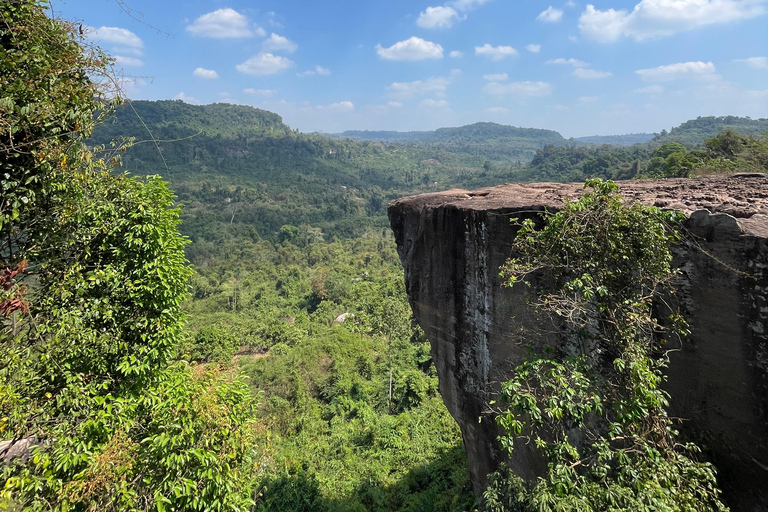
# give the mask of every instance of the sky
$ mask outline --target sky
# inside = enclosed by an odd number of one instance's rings
[[[593,3],[549,0],[342,0],[51,0],[52,14],[82,24],[88,38],[112,56],[126,96],[131,99],[179,99],[192,104],[224,102],[248,105],[278,113],[292,129],[336,133],[346,130],[426,130],[488,121],[515,126],[552,129],[570,137],[662,131],[699,116],[728,115],[768,118],[768,0],[597,0]]]

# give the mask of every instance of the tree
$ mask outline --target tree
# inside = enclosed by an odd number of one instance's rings
[[[543,323],[562,326],[562,347],[534,354],[515,369],[512,379],[503,384],[497,420],[502,429],[501,446],[512,453],[517,439],[534,443],[547,463],[547,472],[529,484],[505,468],[488,478],[491,483],[485,495],[486,510],[540,511],[667,510],[688,511],[723,510],[712,466],[696,461],[697,446],[681,443],[665,410],[669,397],[660,387],[667,358],[662,349],[665,338],[684,335],[687,327],[676,311],[669,311],[665,328],[656,319],[653,300],[663,295],[670,300],[671,256],[668,245],[678,238],[674,226],[680,215],[635,203],[623,204],[614,183],[590,179],[586,186],[594,189],[550,217],[541,230],[529,219],[523,222],[513,249],[521,256],[509,259],[502,271],[510,286],[528,283],[534,275],[551,277],[553,286],[541,292],[535,306],[547,316]]]
[[[252,504],[255,431],[251,414],[254,398],[243,381],[230,375],[196,370],[176,359],[183,336],[184,316],[181,311],[190,272],[183,250],[187,241],[178,234],[179,211],[166,184],[156,176],[140,180],[113,173],[115,162],[98,156],[83,144],[96,122],[115,102],[102,100],[104,88],[97,80],[105,75],[109,61],[98,49],[89,49],[70,24],[46,17],[44,1],[17,0],[0,4],[0,87],[2,91],[0,147],[0,349],[0,434],[6,463],[0,466],[0,506],[9,504],[29,510],[247,510]]]

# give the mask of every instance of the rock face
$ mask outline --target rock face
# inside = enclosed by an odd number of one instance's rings
[[[688,239],[674,248],[675,264],[682,271],[677,297],[693,332],[678,351],[672,352],[666,388],[672,396],[670,415],[684,419],[682,431],[700,444],[717,467],[724,498],[734,511],[768,511],[768,178],[760,175],[618,182],[625,198],[685,213]],[[565,198],[576,198],[583,192],[580,184],[541,183],[528,185],[506,185],[473,191],[455,190],[400,199],[389,204],[389,217],[405,272],[406,286],[415,317],[429,337],[444,402],[462,430],[476,496],[485,489],[486,477],[504,458],[496,443],[497,429],[487,406],[525,354],[530,332],[536,331],[536,318],[526,302],[525,287],[503,288],[498,269],[510,255],[516,229],[510,218],[538,218],[539,211],[560,209]],[[520,445],[508,463],[522,476],[532,479],[546,468],[530,446]],[[536,344],[557,342],[539,337]]]

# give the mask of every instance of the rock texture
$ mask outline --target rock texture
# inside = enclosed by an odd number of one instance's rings
[[[768,511],[768,177],[761,175],[740,175],[687,179],[618,182],[624,198],[684,212],[689,239],[675,248],[675,264],[682,270],[678,296],[693,333],[671,357],[667,387],[672,396],[671,415],[684,419],[683,431],[701,444],[718,468],[725,499],[734,511]],[[580,184],[543,183],[526,185],[508,185],[471,191],[455,190],[400,199],[389,204],[389,216],[404,267],[407,291],[416,318],[430,339],[443,399],[462,431],[475,493],[482,493],[487,476],[503,458],[496,444],[496,425],[487,413],[489,402],[525,354],[538,320],[526,304],[525,287],[503,288],[498,269],[511,254],[511,244],[517,231],[510,218],[538,218],[539,211],[559,209],[565,198],[577,198],[583,191]],[[516,448],[511,466],[527,478],[535,478],[545,467],[530,447],[524,445]],[[532,340],[537,344],[557,343],[545,337]]]

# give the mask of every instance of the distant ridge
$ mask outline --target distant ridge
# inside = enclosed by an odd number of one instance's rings
[[[714,137],[720,132],[730,129],[748,135],[759,136],[768,131],[768,118],[754,119],[748,117],[726,116],[707,116],[687,121],[669,131],[663,130],[651,140],[655,143],[679,142],[689,147],[695,147],[703,143],[706,139]]]
[[[514,138],[544,140],[548,143],[565,143],[566,141],[560,133],[552,130],[516,127],[489,122],[479,122],[473,124],[457,127],[446,127],[431,131],[410,131],[406,132],[388,131],[359,131],[351,130],[332,136],[355,139],[385,142],[434,142],[460,139],[477,141],[500,138]]]
[[[650,141],[654,138],[655,134],[647,133],[632,133],[630,134],[619,135],[599,136],[598,135],[592,136],[578,137],[573,139],[575,140],[589,144],[605,144],[619,146],[628,146],[645,143]]]

